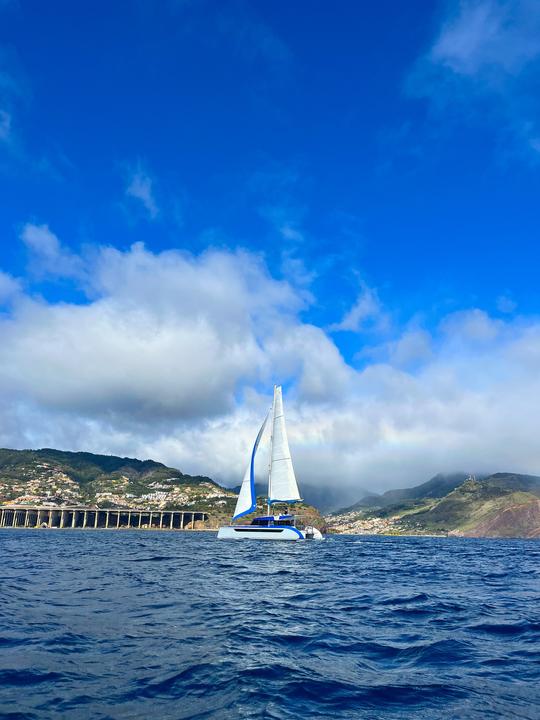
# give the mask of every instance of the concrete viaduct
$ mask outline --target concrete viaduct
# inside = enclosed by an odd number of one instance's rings
[[[205,523],[209,517],[208,513],[197,511],[171,511],[132,509],[102,509],[82,507],[52,507],[5,505],[0,507],[0,528],[56,528],[65,529],[69,528],[92,529],[137,529],[182,530],[195,529],[195,523]]]

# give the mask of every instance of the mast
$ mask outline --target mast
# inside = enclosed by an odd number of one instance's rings
[[[272,406],[271,411],[271,431],[269,447],[268,475],[267,507],[267,515],[270,515],[270,511],[271,507],[269,501],[272,496],[271,491],[271,475],[272,461],[273,449],[274,429],[276,397],[276,390],[278,386],[274,385],[274,390]]]

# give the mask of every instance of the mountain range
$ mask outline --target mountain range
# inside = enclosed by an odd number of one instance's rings
[[[444,534],[477,537],[540,537],[540,477],[513,473],[497,473],[477,479],[461,472],[449,475],[438,475],[426,482],[411,488],[388,491],[381,495],[368,495],[355,504],[333,514],[328,524],[338,532],[370,532],[390,534]]]
[[[0,503],[44,505],[83,505],[103,508],[196,509],[208,512],[214,526],[231,518],[239,489],[227,489],[205,476],[192,476],[155,461],[51,449],[31,450],[0,449]],[[357,502],[328,516],[326,522],[337,532],[367,532],[398,534],[442,534],[509,537],[540,537],[540,477],[510,473],[498,473],[477,479],[469,477],[464,473],[438,474],[425,483],[408,488],[388,491],[382,494],[367,493]],[[299,513],[308,515],[318,527],[324,526],[324,521],[313,505],[318,505],[327,511],[340,495],[302,483],[305,502],[296,508]],[[266,486],[256,485],[258,513],[265,513]]]
[[[415,500],[421,498],[440,498],[457,487],[467,479],[468,475],[462,472],[447,474],[440,473],[424,483],[408,488],[389,490],[382,494],[370,493],[366,494],[357,502],[349,507],[336,511],[342,513],[358,509],[373,507],[386,507],[411,500]]]

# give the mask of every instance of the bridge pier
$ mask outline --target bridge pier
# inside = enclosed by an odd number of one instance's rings
[[[105,509],[78,507],[54,507],[4,505],[0,507],[0,528],[39,528],[43,525],[63,529],[95,529],[99,528],[116,529],[140,529],[144,527],[150,529],[171,531],[176,530],[194,530],[196,519],[208,520],[208,514],[203,512],[174,510],[160,511],[153,511],[140,509]]]

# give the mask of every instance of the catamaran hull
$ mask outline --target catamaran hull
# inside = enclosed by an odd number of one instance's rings
[[[225,526],[218,529],[217,539],[240,540],[240,539],[259,540],[273,540],[290,541],[305,540],[306,536],[304,532],[296,528],[290,527],[265,527],[243,526]]]

